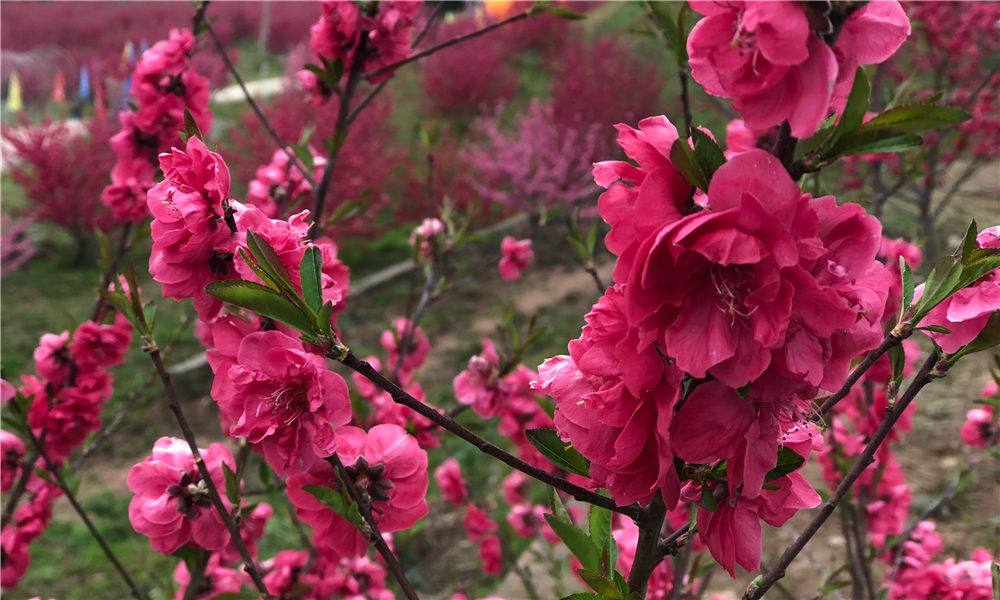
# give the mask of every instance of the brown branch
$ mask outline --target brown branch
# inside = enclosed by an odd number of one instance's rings
[[[30,428],[26,427],[26,433],[36,452],[43,460],[46,467],[63,493],[85,525],[92,536],[101,548],[105,555],[128,586],[133,596],[139,600],[148,600],[148,598],[137,586],[95,526],[66,483],[59,471],[59,467],[53,463],[45,451],[43,444]],[[20,405],[12,403],[14,410],[22,414]],[[29,468],[25,470],[30,473],[33,469]]]
[[[415,398],[376,370],[367,362],[359,359],[348,349],[342,357],[332,353],[327,356],[341,362],[390,394],[394,402],[401,404],[420,414],[447,431],[470,443],[482,452],[540,481],[567,493],[578,500],[604,508],[637,519],[645,512],[638,505],[618,506],[609,498],[595,493],[528,463],[512,455],[474,433],[460,424],[447,414],[443,414]]]
[[[662,559],[662,555],[658,551],[659,536],[666,514],[666,508],[660,494],[655,493],[649,505],[636,522],[639,528],[639,533],[635,555],[627,580],[629,595],[637,595],[640,599],[645,598],[649,580],[654,570]]]
[[[33,472],[33,466],[38,457],[38,453],[34,451],[31,455],[26,454],[24,459],[21,464],[21,473],[15,486],[11,491],[7,498],[0,523],[0,529],[6,527],[12,519],[20,499],[27,489],[27,484]],[[10,406],[16,406],[12,402]],[[30,431],[30,426],[26,428]]]
[[[939,364],[937,349],[931,353],[910,385],[901,397],[893,410],[887,412],[884,419],[833,494],[796,540],[788,546],[776,564],[766,574],[758,585],[751,584],[744,594],[743,600],[758,600],[785,574],[785,570],[826,521],[863,472],[874,460],[874,454],[882,444],[894,425],[921,389],[933,379],[943,377],[948,363]]]
[[[511,23],[521,20],[530,16],[531,8],[518,14],[470,33],[456,37],[406,58],[361,75],[362,78],[367,79],[386,73],[391,72],[402,66],[416,61],[451,46],[482,35]]]
[[[818,419],[826,419],[833,407],[849,393],[854,385],[868,369],[870,369],[879,358],[893,347],[901,343],[909,334],[897,337],[890,333],[883,340],[878,347],[868,352],[864,359],[852,371],[839,390],[825,398],[817,413]]]
[[[222,519],[245,565],[246,570],[257,589],[264,597],[269,598],[273,597],[267,590],[260,573],[249,552],[242,538],[238,527],[223,504],[217,488],[209,470],[200,453],[194,434],[187,421],[176,395],[170,374],[165,369],[158,349],[154,346],[150,352],[150,356],[165,389],[168,399],[168,405],[175,417],[190,448],[195,463],[207,488],[210,500]]]
[[[371,504],[362,494],[356,486],[354,481],[349,475],[337,454],[333,454],[325,459],[335,470],[339,478],[343,483],[349,494],[358,507],[359,511],[370,530],[368,534],[369,540],[384,559],[388,568],[399,584],[404,594],[408,600],[420,600],[406,576],[398,560],[384,539],[374,519]]]
[[[202,549],[199,553],[198,559],[193,572],[189,572],[189,580],[182,600],[197,600],[199,590],[202,585],[206,568],[211,557],[212,552]]]
[[[221,41],[213,28],[210,20],[204,20],[205,26],[227,68],[242,91],[246,101],[274,141],[287,156],[292,165],[297,169],[314,190],[316,185],[311,173],[306,168],[279,135],[250,94],[242,78],[229,58]],[[202,1],[202,10],[209,3]]]

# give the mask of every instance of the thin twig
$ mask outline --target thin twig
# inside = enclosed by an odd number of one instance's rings
[[[25,429],[28,437],[35,449],[37,455],[41,457],[46,467],[61,490],[102,550],[129,588],[133,596],[139,600],[148,600],[148,598],[137,586],[95,526],[66,483],[59,471],[59,467],[52,462],[45,451],[43,444],[29,427]],[[11,403],[15,411],[21,412],[21,407],[15,403]]]
[[[338,155],[347,139],[348,132],[351,100],[362,77],[361,71],[364,61],[368,54],[367,42],[368,38],[364,36],[361,40],[356,50],[349,69],[346,83],[342,91],[338,93],[338,113],[332,140],[326,140],[328,146],[327,161],[318,185],[314,187],[313,205],[310,214],[312,221],[308,233],[310,239],[316,239],[321,232],[321,224],[325,203],[325,199],[331,183]]]
[[[404,594],[408,600],[420,600],[406,576],[396,556],[388,546],[379,530],[372,513],[371,503],[364,498],[345,468],[337,454],[333,454],[325,459],[334,468],[339,478],[343,483],[352,499],[357,504],[359,511],[370,530],[368,534],[369,540],[384,559],[389,570],[393,574]]]
[[[529,600],[539,600],[540,597],[529,574],[518,562],[517,557],[514,553],[505,536],[499,531],[496,536],[499,539],[502,553],[511,565],[511,568],[521,581]]]
[[[344,365],[360,374],[390,394],[394,402],[401,404],[422,415],[444,429],[470,443],[482,452],[495,458],[521,472],[569,494],[578,500],[620,513],[634,519],[645,513],[639,505],[618,506],[609,498],[595,493],[528,463],[514,456],[472,432],[447,415],[441,413],[415,398],[376,370],[367,362],[360,359],[348,350],[344,356],[328,355],[328,357],[341,361]]]
[[[668,600],[681,600],[684,589],[685,574],[691,555],[692,549],[692,545],[686,543],[678,552],[674,560],[673,579],[672,577],[673,585]]]
[[[879,358],[893,347],[901,343],[904,337],[896,337],[890,333],[883,340],[878,347],[868,352],[864,359],[852,371],[839,390],[833,394],[825,398],[817,413],[818,418],[825,420],[834,406],[850,392],[853,386],[862,376]]]
[[[102,281],[100,289],[106,289],[112,281],[114,275],[117,271],[119,262],[127,250],[129,245],[132,223],[126,223],[122,227],[116,251],[102,277]],[[106,306],[103,297],[99,293],[92,313],[91,320],[97,323],[101,320]]]
[[[7,501],[0,521],[0,528],[4,528],[9,524],[12,519],[20,499],[27,489],[27,484],[33,472],[34,465],[38,457],[37,451],[25,455],[25,459],[21,462],[21,473],[16,484],[7,497]],[[11,406],[17,406],[12,401]],[[29,432],[31,427],[26,427]]]
[[[482,35],[511,23],[521,20],[530,16],[531,8],[518,14],[470,33],[458,36],[447,41],[410,56],[406,58],[361,75],[362,78],[367,79],[386,73],[392,72],[402,66],[416,61],[433,54],[443,49],[451,46]]]
[[[131,392],[119,412],[97,433],[95,438],[84,448],[69,468],[70,473],[76,472],[88,458],[108,440],[111,435],[124,421],[127,414],[136,403],[142,398],[144,393],[156,379],[157,375],[153,371],[139,387]],[[161,351],[163,358],[167,356],[181,334],[194,319],[197,313],[189,312],[174,333],[173,337],[167,343]]]
[[[182,600],[196,600],[199,594],[199,591],[202,586],[206,569],[212,553],[209,551],[202,549],[199,553],[198,559],[195,565],[194,571],[189,573],[190,577]]]
[[[280,136],[264,114],[262,110],[252,97],[237,69],[228,56],[224,46],[213,28],[210,20],[205,20],[205,26],[227,68],[244,94],[246,101],[274,141],[287,156],[290,162],[314,190],[316,185],[312,175],[293,152],[289,148],[287,144]],[[209,3],[203,2],[203,6]]]
[[[209,470],[202,457],[192,430],[188,423],[178,400],[170,375],[164,367],[159,350],[154,347],[149,354],[163,385],[168,398],[168,405],[175,417],[190,448],[195,463],[207,488],[210,500],[222,519],[245,565],[246,570],[260,593],[267,598],[273,597],[267,590],[259,571],[248,550],[240,534],[239,529],[222,502],[221,497]]]
[[[784,576],[785,570],[826,521],[863,472],[874,460],[874,454],[884,441],[893,426],[922,388],[932,380],[944,376],[943,370],[947,366],[938,364],[939,353],[935,350],[931,353],[910,385],[901,397],[893,410],[887,412],[884,419],[833,494],[796,540],[787,547],[777,563],[763,578],[758,586],[751,585],[744,594],[744,600],[759,600],[772,585]]]
[[[432,297],[436,282],[436,261],[432,261],[426,276],[425,282],[419,299],[407,321],[403,336],[397,349],[397,359],[391,368],[390,379],[395,382],[399,381],[398,376],[404,362],[411,349],[418,325]]]

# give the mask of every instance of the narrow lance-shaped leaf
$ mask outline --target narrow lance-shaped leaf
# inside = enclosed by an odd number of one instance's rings
[[[225,486],[227,497],[233,505],[237,505],[240,499],[239,488],[239,479],[236,473],[231,469],[227,463],[223,462],[222,465],[225,482]]]
[[[529,442],[550,461],[557,466],[565,470],[589,478],[589,461],[560,439],[558,435],[554,430],[544,429],[532,429],[525,432]]]
[[[688,139],[684,138],[678,138],[672,145],[669,158],[672,164],[687,181],[694,186],[704,191],[707,191],[708,185],[708,181],[704,173],[699,165],[699,162],[694,152],[689,145]]]
[[[692,139],[694,142],[694,152],[699,164],[701,171],[705,174],[706,184],[710,184],[711,179],[717,169],[726,163],[724,153],[714,140],[707,134],[699,129],[692,130]]]
[[[285,297],[271,289],[256,283],[238,280],[227,280],[213,283],[206,286],[205,290],[208,294],[227,302],[248,309],[261,315],[290,326],[301,332],[312,335],[316,329],[315,320],[309,316]]]
[[[805,459],[793,450],[787,447],[781,446],[778,451],[777,463],[775,467],[765,475],[765,482],[770,482],[796,470],[804,463]]]
[[[915,287],[915,283],[912,271],[904,257],[900,255],[899,259],[901,275],[902,289],[902,298],[900,311],[899,313],[901,319],[907,309],[913,301]]]
[[[251,231],[247,231],[246,235],[247,247],[260,268],[266,273],[281,290],[293,297],[297,297],[297,292],[293,286],[290,275],[275,251],[261,236]]]
[[[588,535],[568,521],[557,517],[551,514],[545,514],[544,517],[552,529],[563,542],[574,556],[578,559],[583,567],[595,572],[599,567],[599,552],[592,542]]]
[[[577,573],[590,588],[599,593],[602,597],[615,600],[624,600],[617,587],[612,580],[596,572],[585,569],[577,569]]]
[[[322,287],[322,256],[320,251],[316,246],[310,245],[305,249],[300,265],[300,282],[306,304],[311,310],[318,313],[323,308]]]
[[[302,488],[312,495],[322,504],[346,519],[359,530],[363,531],[366,526],[356,504],[350,501],[343,493],[324,486],[316,485],[307,485]]]

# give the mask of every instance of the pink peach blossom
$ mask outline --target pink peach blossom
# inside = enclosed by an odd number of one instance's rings
[[[374,516],[380,530],[385,533],[406,529],[427,514],[428,508],[425,499],[428,482],[426,451],[421,450],[415,439],[398,426],[385,424],[372,427],[368,432],[356,427],[348,426],[337,429],[336,452],[361,490],[371,498]],[[316,500],[304,487],[308,485],[330,486],[337,480],[332,466],[323,460],[313,464],[307,472],[289,477],[287,481],[289,497],[299,518],[314,528],[316,543],[340,556],[350,557],[362,555],[369,544],[365,536],[345,519]]]
[[[224,337],[233,333],[231,322],[220,321],[216,338],[217,349],[209,351],[209,361],[216,376],[213,383],[212,396],[219,405],[224,421],[230,422],[229,436],[247,436],[251,443],[259,444],[267,461],[279,476],[302,473],[334,451],[337,427],[349,423],[351,416],[348,388],[341,376],[328,370],[324,358],[306,350],[301,342],[278,331],[255,331],[240,339],[233,356],[234,340],[230,341]]]
[[[169,555],[184,545],[192,544],[198,548],[215,551],[223,549],[230,541],[228,532],[208,495],[207,488],[186,442],[176,438],[161,437],[155,444],[152,455],[130,469],[126,484],[134,494],[129,506],[129,518],[135,530],[149,537],[153,549]],[[217,489],[225,490],[222,463],[235,470],[235,462],[230,451],[222,444],[211,444],[208,449],[198,449]],[[232,507],[224,493],[221,498],[227,512]]]
[[[531,239],[519,240],[507,235],[502,241],[501,247],[502,257],[499,263],[499,269],[502,278],[506,280],[514,280],[520,278],[520,272],[529,265],[534,255],[531,249]]]
[[[435,471],[435,479],[438,485],[441,489],[445,498],[457,507],[463,505],[468,498],[468,490],[464,479],[461,474],[459,463],[454,457],[448,457]]]

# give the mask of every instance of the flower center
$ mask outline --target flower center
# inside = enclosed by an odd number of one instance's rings
[[[304,414],[310,412],[308,399],[306,389],[300,386],[285,386],[274,391],[268,398],[271,400],[272,414],[279,418],[284,425],[289,425]]]
[[[735,323],[736,315],[748,319],[759,307],[748,308],[745,303],[746,297],[751,293],[752,289],[749,284],[750,268],[745,266],[729,267],[723,267],[716,265],[709,269],[709,275],[717,297],[716,306],[731,317],[731,324]]]
[[[181,478],[178,484],[171,485],[166,489],[169,496],[177,499],[179,513],[192,520],[198,517],[199,513],[198,507],[211,507],[212,503],[209,497],[207,487],[198,472],[186,472]]]
[[[371,466],[363,456],[359,456],[354,465],[345,466],[345,470],[357,488],[369,502],[378,501],[386,501],[390,499],[388,493],[394,487],[391,481],[384,477],[385,471],[385,466],[382,462]]]

